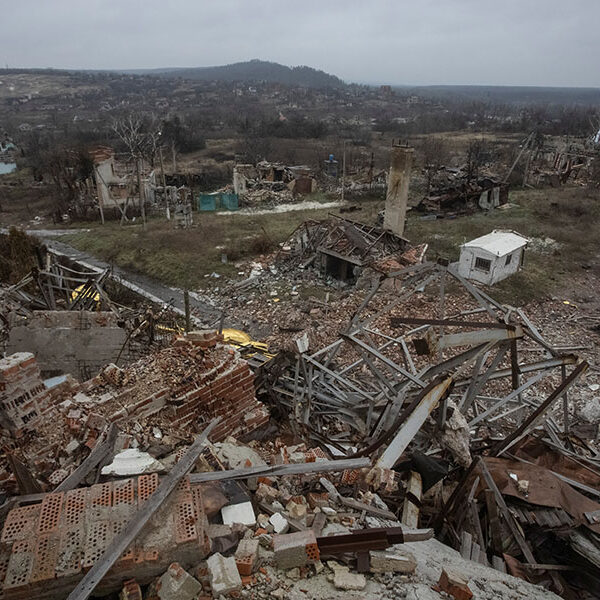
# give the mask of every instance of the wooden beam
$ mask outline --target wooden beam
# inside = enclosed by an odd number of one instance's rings
[[[69,595],[67,600],[86,600],[106,574],[144,527],[185,475],[189,472],[194,465],[207,441],[209,435],[219,422],[221,418],[215,418],[197,438],[189,448],[185,455],[177,462],[167,477],[161,481],[157,489],[143,505],[137,511],[120,533],[114,538],[105,551],[90,570]]]
[[[408,483],[406,496],[405,496],[401,521],[405,525],[414,529],[418,528],[419,513],[422,496],[422,479],[420,473],[411,470]]]
[[[452,377],[448,377],[436,385],[424,396],[414,409],[391,441],[382,455],[378,460],[376,465],[381,468],[391,469],[423,425],[425,421],[438,404],[441,399],[447,394],[453,381]]]
[[[74,471],[55,488],[54,492],[58,492],[70,490],[78,487],[88,474],[105,459],[112,450],[118,433],[118,429],[115,423],[111,423],[104,441],[96,445],[87,457],[75,471]]]
[[[347,469],[355,469],[366,468],[370,466],[371,462],[368,457],[351,459],[327,460],[306,463],[288,464],[269,466],[261,466],[230,470],[218,471],[202,473],[194,473],[190,475],[190,482],[193,484],[211,481],[242,479],[253,477],[264,476],[270,477],[313,473],[334,472],[340,472]]]

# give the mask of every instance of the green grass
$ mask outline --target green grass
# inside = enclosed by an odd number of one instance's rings
[[[531,247],[526,251],[524,268],[520,272],[495,285],[491,294],[499,300],[518,306],[537,298],[543,298],[567,286],[571,277],[583,272],[583,265],[597,257],[600,234],[600,198],[598,192],[582,188],[563,188],[559,189],[514,191],[510,195],[510,202],[519,206],[450,219],[424,220],[417,214],[409,213],[405,235],[413,243],[429,243],[428,257],[434,261],[439,256],[453,261],[458,259],[460,244],[496,229],[512,229],[530,238],[552,238],[560,245],[558,249],[541,250]],[[294,229],[306,219],[325,219],[330,211],[339,214],[339,210],[318,209],[277,214],[250,216],[238,214],[223,216],[208,213],[194,214],[195,226],[190,230],[176,230],[170,223],[158,218],[150,221],[145,232],[139,224],[121,227],[115,222],[93,227],[91,231],[70,234],[63,239],[74,246],[122,267],[149,275],[167,284],[194,289],[216,282],[203,276],[215,272],[227,276],[237,274],[236,262],[265,254],[275,249],[279,243],[286,240]],[[373,224],[384,203],[380,197],[353,201],[362,209],[347,215],[350,219]],[[227,254],[228,264],[221,263],[222,253]],[[319,298],[323,290],[314,290]]]
[[[313,210],[254,216],[235,214],[222,216],[209,213],[194,213],[195,226],[189,230],[174,229],[173,224],[158,218],[149,221],[145,232],[139,223],[121,226],[116,222],[108,222],[103,226],[94,226],[91,231],[74,232],[60,238],[66,242],[79,249],[123,268],[151,276],[167,284],[194,289],[208,284],[205,275],[214,272],[224,275],[237,274],[236,262],[270,252],[276,249],[279,243],[285,241],[297,226],[307,219],[325,219],[330,212],[340,214],[337,209],[317,209]],[[350,218],[372,223],[382,206],[381,201],[362,200],[356,203],[363,206],[363,210],[350,214]],[[222,253],[227,255],[227,265],[221,262]],[[80,225],[87,228],[85,223]]]
[[[442,257],[453,261],[458,259],[461,244],[496,229],[512,229],[530,238],[544,239],[551,238],[560,244],[559,248],[542,251],[535,248],[535,244],[526,250],[524,266],[520,272],[495,285],[492,294],[497,300],[515,305],[521,305],[537,298],[542,298],[567,285],[571,276],[583,272],[581,265],[596,258],[598,254],[597,240],[600,236],[600,196],[598,192],[583,188],[562,188],[539,190],[522,190],[511,192],[509,201],[519,206],[508,209],[477,213],[453,219],[423,220],[416,215],[410,215],[404,235],[413,242],[427,242],[429,246],[428,257],[432,259]]]

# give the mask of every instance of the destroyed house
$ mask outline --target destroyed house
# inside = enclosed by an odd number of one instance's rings
[[[417,209],[424,212],[453,212],[462,213],[474,211],[478,209],[487,210],[506,204],[508,200],[508,185],[491,177],[484,177],[474,182],[458,181],[445,187],[441,186],[422,199]]]
[[[331,214],[332,219],[325,221],[307,221],[296,230],[291,243],[296,253],[306,257],[302,264],[305,267],[312,264],[324,275],[343,281],[351,281],[356,280],[363,268],[381,259],[391,256],[399,256],[409,247],[409,241],[389,231],[354,221]]]

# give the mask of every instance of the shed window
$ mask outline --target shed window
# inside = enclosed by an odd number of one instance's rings
[[[491,268],[491,261],[480,257],[476,257],[475,261],[475,265],[474,268],[485,272],[489,272]]]
[[[510,264],[512,259],[512,254],[507,255],[505,265],[505,266]]]

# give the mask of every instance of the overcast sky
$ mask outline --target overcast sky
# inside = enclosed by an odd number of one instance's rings
[[[39,67],[104,69],[211,66],[257,58],[292,65],[308,65],[335,74],[346,81],[399,84],[489,84],[512,85],[600,86],[600,34],[600,0],[217,0],[0,0],[0,64],[12,67]]]

